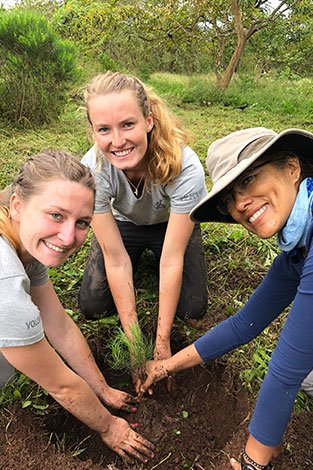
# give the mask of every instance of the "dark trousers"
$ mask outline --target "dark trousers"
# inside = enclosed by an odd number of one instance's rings
[[[196,224],[186,249],[184,259],[183,275],[181,291],[176,313],[180,317],[199,318],[206,312],[208,300],[207,287],[207,272],[201,235],[200,226]],[[107,279],[102,251],[95,237],[93,237],[89,256],[87,260],[79,293],[79,299],[80,309],[88,320],[103,315],[111,315],[117,312]],[[117,221],[118,226],[126,249],[132,262],[133,272],[135,272],[140,258],[145,249],[151,250],[154,254],[157,262],[159,263],[167,227],[167,222],[153,225],[137,226],[132,223]]]

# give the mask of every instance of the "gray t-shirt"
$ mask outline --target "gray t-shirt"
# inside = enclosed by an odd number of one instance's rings
[[[47,267],[36,261],[24,267],[16,252],[12,246],[4,237],[0,236],[0,319],[1,323],[0,334],[0,347],[5,347],[31,345],[41,340],[44,336],[44,332],[39,310],[32,300],[30,294],[30,287],[42,285],[49,280]],[[0,352],[0,386],[4,384],[8,368],[8,364]]]
[[[104,158],[101,171],[98,170],[97,153],[97,148],[95,144],[82,158],[82,163],[94,171],[96,183],[96,192],[95,213],[104,213],[112,210],[115,219],[122,221],[130,221],[137,225],[150,225],[168,221],[170,211],[179,214],[188,213],[207,193],[203,167],[197,155],[190,147],[184,147],[182,151],[182,166],[181,173],[169,184],[158,186],[153,185],[149,191],[144,188],[140,198],[136,198],[123,171],[119,170]]]

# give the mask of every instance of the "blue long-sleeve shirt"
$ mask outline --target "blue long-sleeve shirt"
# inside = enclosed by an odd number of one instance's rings
[[[195,346],[203,361],[208,362],[248,342],[255,337],[269,324],[293,301],[291,308],[270,361],[268,371],[262,385],[249,429],[253,437],[263,444],[274,447],[280,444],[288,423],[296,395],[304,379],[313,368],[313,245],[312,241],[313,225],[311,225],[307,238],[307,254],[306,258],[293,256],[283,252],[277,256],[268,272],[259,286],[242,309],[234,315],[215,327],[195,342]]]

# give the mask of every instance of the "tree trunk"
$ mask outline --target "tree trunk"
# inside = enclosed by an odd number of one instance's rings
[[[237,36],[237,45],[233,53],[230,61],[224,73],[224,75],[220,83],[221,89],[225,90],[229,85],[233,75],[241,57],[247,40],[248,34],[245,30],[243,26],[239,4],[238,0],[230,0],[232,13],[234,20]]]
[[[243,53],[244,48],[247,41],[246,37],[242,38],[239,38],[237,45],[229,63],[225,71],[222,79],[220,82],[220,88],[224,90],[226,90],[228,87],[230,83],[234,73]]]

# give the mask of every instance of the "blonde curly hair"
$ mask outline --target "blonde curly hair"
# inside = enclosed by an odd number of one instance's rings
[[[104,74],[100,74],[94,77],[87,85],[84,90],[84,97],[88,121],[92,124],[90,120],[88,108],[90,100],[98,96],[130,90],[134,92],[145,119],[152,113],[154,124],[153,128],[148,134],[147,163],[146,185],[150,182],[156,185],[167,184],[180,174],[181,168],[182,147],[188,144],[187,133],[181,129],[174,115],[170,112],[162,99],[152,90],[141,82],[137,77],[117,72],[108,71]],[[101,169],[102,157],[98,150],[97,156],[99,166]]]

